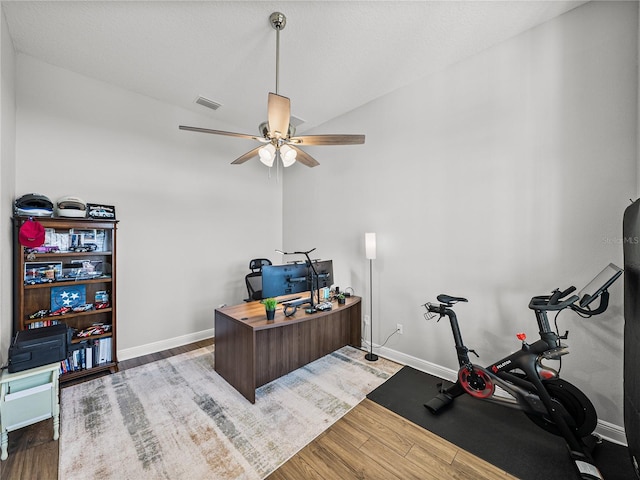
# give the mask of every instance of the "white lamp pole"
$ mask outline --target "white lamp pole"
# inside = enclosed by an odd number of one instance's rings
[[[372,321],[373,301],[372,278],[372,260],[376,258],[376,233],[365,233],[365,250],[366,258],[369,259],[370,281],[370,314],[369,318],[370,326],[370,351],[365,355],[365,359],[369,361],[376,361],[379,359],[377,355],[373,353],[373,328]]]

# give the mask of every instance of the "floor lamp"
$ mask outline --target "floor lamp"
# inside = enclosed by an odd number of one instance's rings
[[[365,355],[365,359],[369,361],[376,361],[379,359],[377,355],[373,353],[373,326],[372,322],[373,302],[372,277],[372,260],[376,258],[376,233],[365,233],[365,250],[366,258],[369,259],[370,281],[370,314],[369,318],[370,330],[370,351]]]

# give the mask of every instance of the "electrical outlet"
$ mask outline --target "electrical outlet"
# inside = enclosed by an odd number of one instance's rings
[[[396,327],[396,331],[401,335],[403,334],[403,325],[398,323]]]
[[[364,315],[364,323],[365,325],[369,325],[370,321],[370,319],[369,315]]]

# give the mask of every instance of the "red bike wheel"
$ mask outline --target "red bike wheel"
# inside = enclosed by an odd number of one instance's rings
[[[478,398],[487,398],[493,395],[495,390],[495,386],[487,373],[473,365],[471,370],[466,367],[461,368],[458,373],[458,378],[461,385],[466,392],[472,396]]]

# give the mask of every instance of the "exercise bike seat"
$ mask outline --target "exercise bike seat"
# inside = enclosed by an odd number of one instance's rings
[[[460,297],[454,297],[449,295],[443,294],[441,294],[437,296],[437,300],[441,303],[449,305],[453,305],[454,303],[461,302],[468,302],[468,300],[464,298]]]

